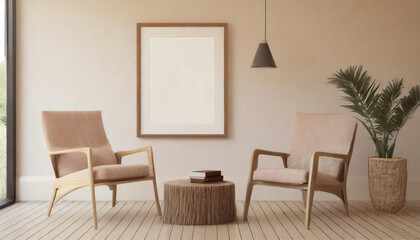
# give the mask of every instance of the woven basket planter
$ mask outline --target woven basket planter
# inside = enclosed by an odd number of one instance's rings
[[[407,159],[401,158],[380,158],[370,157],[368,161],[369,175],[369,192],[371,201],[375,209],[389,213],[396,213],[404,207],[406,200],[407,174]]]

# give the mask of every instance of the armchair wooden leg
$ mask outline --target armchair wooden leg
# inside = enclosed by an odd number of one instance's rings
[[[306,207],[305,222],[306,228],[309,229],[311,218],[311,213],[313,201],[314,194],[314,190],[313,188],[309,188],[307,191]]]
[[[307,195],[307,190],[301,190],[302,196],[302,201],[304,206],[306,207]]]
[[[91,193],[92,207],[93,214],[94,228],[96,231],[97,227],[97,219],[96,204],[95,189],[93,183],[91,183],[90,186]]]
[[[342,191],[342,197],[343,203],[345,210],[347,216],[349,216],[349,212],[348,203],[346,189],[345,187]]]
[[[162,216],[161,207],[160,208],[160,203],[158,195],[156,180],[155,175],[153,178],[154,196],[155,194],[155,202],[158,214],[158,216]]]
[[[48,209],[47,216],[49,217],[51,213],[56,197],[58,189],[54,186],[52,195],[50,204]]]
[[[252,193],[253,187],[252,181],[251,181],[248,183],[246,196],[244,208],[243,219],[245,221],[247,221],[248,212],[250,204],[251,197]]]
[[[116,204],[117,189],[117,185],[114,185],[112,191],[112,206],[113,208]]]

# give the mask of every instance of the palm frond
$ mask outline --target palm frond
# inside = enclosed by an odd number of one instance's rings
[[[363,119],[363,121],[369,125],[369,130],[372,136],[372,138],[377,140],[377,132],[373,125],[372,115],[375,110],[376,103],[381,96],[381,94],[377,92],[380,85],[374,80],[371,77],[367,72],[363,70],[363,66],[351,66],[344,70],[341,69],[330,78],[329,79],[329,83],[335,86],[346,94],[343,99],[350,104],[342,106],[360,115]]]
[[[375,121],[378,125],[379,131],[388,132],[393,130],[393,126],[389,123],[390,119],[396,112],[398,108],[398,104],[397,100],[401,95],[403,87],[403,79],[396,78],[391,81],[383,91],[381,95],[376,104],[375,110],[373,114],[374,114]]]
[[[416,86],[412,87],[409,92],[408,95],[401,98],[398,105],[395,110],[395,113],[390,120],[390,124],[394,126],[395,127],[395,131],[399,131],[412,116],[416,110],[420,107],[420,86]]]

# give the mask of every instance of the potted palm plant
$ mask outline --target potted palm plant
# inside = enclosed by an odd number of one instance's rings
[[[358,115],[357,119],[365,127],[374,143],[376,150],[376,156],[368,158],[369,185],[369,191],[371,200],[374,207],[378,210],[390,213],[394,213],[400,210],[404,206],[406,197],[407,175],[407,159],[398,157],[394,157],[394,151],[399,132],[404,125],[413,115],[416,110],[420,105],[420,87],[417,85],[411,88],[406,96],[402,96],[403,84],[403,78],[394,78],[381,92],[379,91],[380,85],[364,70],[362,66],[351,66],[344,70],[341,69],[329,78],[329,83],[335,86],[345,94],[344,99],[348,104],[342,106],[349,109]]]

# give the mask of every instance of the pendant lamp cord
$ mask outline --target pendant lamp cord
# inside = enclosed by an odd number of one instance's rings
[[[265,0],[265,28],[264,32],[265,30],[264,34],[264,38],[266,41],[267,37],[267,29],[266,31],[267,27],[267,0]]]

